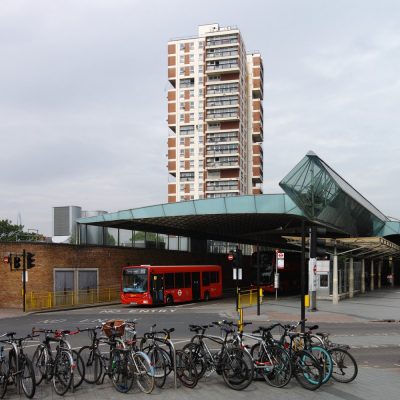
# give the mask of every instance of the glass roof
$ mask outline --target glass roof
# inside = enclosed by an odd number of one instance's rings
[[[309,152],[279,184],[305,214],[309,219],[333,226],[353,236],[369,236],[377,234],[385,224],[388,218],[375,207],[313,152]]]

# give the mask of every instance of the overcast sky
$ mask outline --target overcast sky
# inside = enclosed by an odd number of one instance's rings
[[[310,149],[315,152],[387,216],[400,217],[400,136],[400,1],[315,0],[212,1],[56,0],[0,0],[0,135],[1,145],[0,168],[0,219],[7,218],[16,223],[19,212],[25,229],[34,228],[47,235],[52,235],[52,206],[79,205],[84,209],[113,211],[167,202],[167,196],[167,80],[167,41],[173,38],[197,35],[197,25],[218,22],[221,26],[237,25],[241,31],[248,51],[257,50],[263,54],[265,75],[264,128],[264,193],[282,192],[277,184]]]

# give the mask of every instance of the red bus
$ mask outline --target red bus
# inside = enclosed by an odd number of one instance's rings
[[[221,266],[215,265],[164,266],[156,266],[143,265],[139,266],[131,266],[123,267],[122,271],[121,288],[121,301],[123,304],[140,305],[150,305],[171,304],[196,300],[205,300],[222,297],[222,275]]]

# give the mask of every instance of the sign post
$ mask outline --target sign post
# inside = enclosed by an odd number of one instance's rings
[[[277,301],[278,295],[279,283],[280,283],[279,279],[279,275],[278,270],[283,270],[284,268],[284,253],[279,251],[280,250],[276,250],[276,254],[275,273],[274,279],[275,297]]]
[[[317,286],[317,259],[315,258],[310,258],[309,261],[309,283],[310,305],[310,310],[313,311],[317,311],[317,298],[316,294]]]

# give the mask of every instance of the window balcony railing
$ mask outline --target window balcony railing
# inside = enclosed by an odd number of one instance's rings
[[[216,58],[229,57],[233,56],[234,57],[238,56],[239,54],[237,50],[232,50],[234,51],[223,51],[213,52],[209,52],[206,54],[206,58]]]
[[[221,161],[207,162],[206,164],[206,168],[225,167],[237,167],[239,166],[239,162],[238,160],[236,161]]]
[[[239,100],[237,99],[235,100],[229,100],[211,101],[207,101],[206,107],[216,107],[232,105],[237,105],[239,104]]]
[[[207,136],[207,143],[230,142],[233,141],[238,141],[238,135],[219,135],[217,136]]]
[[[206,119],[221,119],[234,118],[238,119],[239,117],[239,113],[237,112],[220,112],[218,113],[207,113]]]
[[[207,65],[206,72],[208,71],[212,71],[230,69],[237,69],[239,68],[239,64],[237,63],[223,63],[225,64],[213,65]]]

